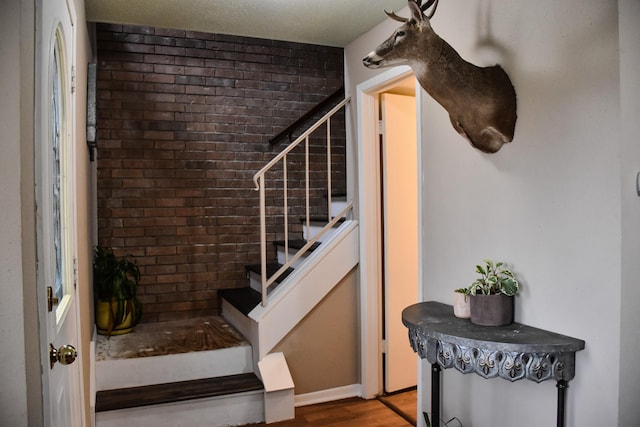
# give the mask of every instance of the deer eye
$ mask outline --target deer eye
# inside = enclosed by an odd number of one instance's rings
[[[399,31],[397,31],[395,37],[397,38],[395,39],[403,37],[406,35],[405,31],[401,30]]]

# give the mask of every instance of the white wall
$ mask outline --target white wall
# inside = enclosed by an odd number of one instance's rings
[[[387,19],[380,24],[345,47],[345,66],[344,73],[345,95],[352,98],[348,110],[352,119],[346,123],[348,141],[356,141],[356,112],[357,108],[356,91],[356,85],[374,77],[386,69],[372,70],[363,66],[362,60],[373,48],[375,43],[387,38],[396,27],[397,22]],[[359,208],[358,187],[357,177],[359,173],[358,164],[357,147],[355,143],[347,147],[347,153],[348,193],[354,195],[354,212],[358,212]],[[384,11],[380,10],[381,19],[384,19]]]
[[[638,225],[640,221],[640,201],[634,181],[640,169],[640,87],[640,28],[640,2],[636,0],[620,0],[619,5],[620,28],[621,102],[622,189],[622,303],[620,365],[620,426],[638,425],[640,418],[640,406],[637,401],[640,394],[640,366],[636,360],[640,346],[640,334],[637,329],[640,324],[640,311],[637,306],[640,299],[640,287],[637,282],[640,275],[640,234]]]
[[[567,425],[575,427],[616,425],[631,405],[619,410],[619,391],[631,391],[638,383],[637,367],[631,379],[620,382],[621,315],[625,315],[628,333],[639,318],[630,308],[621,313],[620,302],[622,290],[637,297],[637,285],[622,287],[622,272],[632,272],[630,257],[637,260],[638,248],[623,264],[621,230],[624,218],[625,232],[638,234],[637,222],[638,199],[620,192],[637,163],[622,170],[621,156],[636,152],[637,142],[621,142],[635,133],[620,127],[621,116],[618,11],[616,2],[589,1],[451,0],[441,3],[432,23],[436,31],[465,58],[479,65],[502,64],[512,79],[518,95],[518,119],[514,141],[492,156],[476,151],[452,129],[446,112],[429,97],[423,96],[423,267],[424,299],[451,303],[453,289],[469,284],[475,278],[474,265],[488,257],[509,262],[524,285],[516,303],[516,320],[586,340],[586,349],[577,355],[576,378],[568,384]],[[514,383],[445,371],[443,375],[443,417],[458,416],[466,427],[501,426],[535,427],[555,424],[556,389],[553,381],[539,384],[524,380]],[[361,58],[391,33],[397,24],[387,21],[345,48],[348,89],[376,74],[361,65]],[[633,84],[638,74],[622,72],[622,83]],[[638,67],[638,54],[630,54],[626,66]],[[423,385],[429,385],[429,369],[424,369]],[[429,410],[428,390],[424,393],[424,410]],[[631,210],[623,216],[623,196]],[[637,99],[621,105],[638,107]],[[624,367],[631,367],[631,360],[623,359]],[[636,341],[624,338],[630,348]],[[630,411],[627,419],[638,421]],[[489,38],[490,45],[477,46]]]
[[[35,270],[30,263],[33,252],[33,202],[33,187],[29,188],[33,181],[33,143],[33,65],[34,3],[17,0],[3,1],[0,16],[0,128],[2,154],[0,158],[0,198],[2,205],[0,212],[0,287],[2,294],[0,301],[0,338],[2,361],[0,370],[0,425],[15,426],[41,426],[40,369],[40,358],[37,334],[28,333],[38,329],[35,293]]]
[[[34,132],[34,76],[35,24],[41,1],[25,0],[3,0],[0,15],[0,129],[2,153],[0,157],[0,198],[2,205],[0,212],[0,277],[0,337],[3,359],[0,369],[0,426],[39,426],[44,424],[41,370],[41,355],[46,355],[47,348],[41,348],[39,340],[38,299],[36,286]],[[79,180],[75,202],[78,234],[78,298],[80,302],[80,329],[82,340],[80,361],[85,379],[83,386],[84,401],[89,403],[89,341],[92,329],[91,263],[93,226],[90,213],[93,187],[85,137],[86,64],[90,54],[89,38],[85,22],[83,0],[74,0],[79,22],[76,35],[78,64],[77,75],[77,152],[76,174]],[[89,424],[88,410],[83,423]]]

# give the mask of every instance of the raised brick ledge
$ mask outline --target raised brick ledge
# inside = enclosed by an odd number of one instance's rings
[[[252,373],[219,377],[145,386],[99,391],[96,396],[96,412],[103,412],[138,407],[179,402],[197,399],[207,398],[247,392],[263,390],[263,383]]]

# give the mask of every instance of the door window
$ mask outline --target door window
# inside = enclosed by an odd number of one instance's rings
[[[68,304],[74,280],[72,252],[70,248],[72,240],[70,222],[72,218],[70,182],[70,178],[72,171],[70,157],[71,152],[68,121],[69,115],[69,103],[65,95],[71,92],[68,83],[70,81],[67,70],[62,31],[59,29],[56,33],[51,57],[50,108],[50,137],[49,158],[51,163],[49,180],[51,199],[51,238],[53,289],[55,295],[59,302],[56,311],[56,317],[58,321],[62,318]]]
[[[62,301],[63,295],[62,262],[61,212],[60,175],[60,148],[61,132],[63,120],[62,101],[62,95],[61,90],[63,70],[60,69],[59,54],[60,56],[58,39],[56,41],[52,58],[52,92],[51,113],[52,119],[51,123],[52,127],[51,132],[52,168],[53,174],[52,179],[53,213],[52,211],[53,221],[54,246],[55,262],[55,294],[58,299]]]

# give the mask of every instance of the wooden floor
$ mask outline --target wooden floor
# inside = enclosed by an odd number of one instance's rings
[[[298,407],[295,411],[295,419],[276,423],[268,424],[269,427],[309,427],[332,426],[355,427],[363,426],[370,427],[410,427],[416,425],[417,399],[416,389],[391,395],[376,399],[368,400],[353,398],[320,404]],[[266,426],[265,422],[251,425],[251,427]]]

